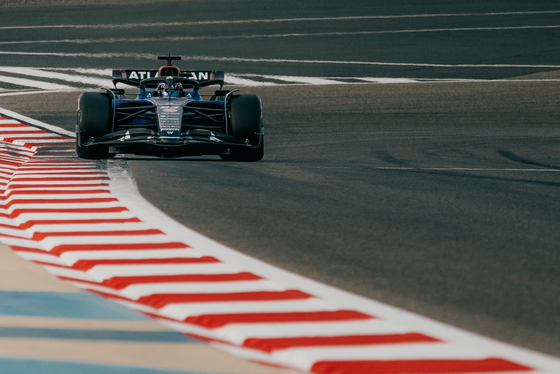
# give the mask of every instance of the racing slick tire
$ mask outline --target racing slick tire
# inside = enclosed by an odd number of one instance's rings
[[[88,159],[106,159],[108,156],[108,146],[99,145],[87,147],[83,147],[79,144],[90,139],[108,134],[111,130],[112,110],[111,99],[108,95],[98,92],[86,92],[81,95],[79,100],[78,115],[76,138],[76,152],[78,157]]]
[[[257,148],[239,147],[232,147],[229,154],[219,155],[223,160],[240,161],[257,161],[262,159],[264,154],[264,148],[262,116],[262,109],[260,97],[256,95],[234,95],[230,101],[230,125],[231,135],[237,138],[245,140]]]

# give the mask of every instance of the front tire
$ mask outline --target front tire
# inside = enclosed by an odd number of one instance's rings
[[[108,146],[96,145],[97,146],[82,147],[81,143],[107,134],[111,132],[112,112],[111,98],[106,94],[98,92],[86,92],[79,97],[78,118],[76,136],[76,152],[78,157],[88,159],[106,159],[108,156]]]
[[[231,134],[235,137],[246,141],[252,145],[256,146],[255,148],[241,147],[231,147],[229,155],[221,155],[222,160],[243,161],[258,161],[262,159],[264,155],[264,148],[262,116],[262,107],[260,98],[256,95],[234,95],[230,101],[230,126]]]

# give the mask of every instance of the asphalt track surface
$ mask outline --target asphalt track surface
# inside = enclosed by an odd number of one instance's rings
[[[193,57],[180,67],[221,69],[231,73],[326,77],[363,77],[500,79],[522,77],[524,81],[416,83],[412,84],[242,87],[242,92],[260,94],[264,105],[266,140],[265,158],[259,163],[222,162],[215,158],[163,159],[129,158],[129,164],[142,194],[168,215],[195,230],[240,251],[305,276],[481,334],[560,357],[560,149],[559,82],[542,80],[559,77],[560,53],[558,45],[560,9],[554,1],[516,2],[487,1],[456,3],[436,2],[426,5],[411,1],[371,2],[322,2],[190,1],[114,5],[22,7],[0,7],[0,65],[69,68],[155,68],[159,64],[148,57],[171,52]],[[77,92],[0,97],[0,106],[73,131]],[[173,23],[181,25],[79,28],[24,28],[19,26]],[[222,22],[234,20],[275,20],[296,18],[307,21],[255,22]],[[402,15],[425,15],[421,17],[393,17]]]

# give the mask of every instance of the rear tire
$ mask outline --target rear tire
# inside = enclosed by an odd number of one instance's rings
[[[78,118],[76,136],[76,152],[78,157],[88,159],[106,159],[108,156],[108,146],[99,145],[87,147],[82,147],[79,143],[87,141],[92,138],[96,138],[107,134],[111,132],[112,112],[111,98],[106,94],[98,92],[86,92],[79,97]]]
[[[234,95],[230,101],[230,125],[231,135],[240,139],[248,141],[252,145],[257,146],[256,148],[240,147],[238,148],[234,147],[230,149],[230,154],[220,156],[223,160],[242,161],[257,161],[262,159],[264,155],[264,142],[262,132],[262,110],[260,98],[256,95]]]

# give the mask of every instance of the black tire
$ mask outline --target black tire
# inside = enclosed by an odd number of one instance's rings
[[[256,95],[234,95],[230,101],[230,117],[229,121],[231,134],[236,137],[247,141],[252,145],[259,146],[255,148],[236,147],[230,148],[230,154],[221,156],[222,160],[243,161],[257,161],[262,159],[264,155],[264,142],[262,134],[262,110],[260,98]]]
[[[76,152],[78,157],[88,159],[106,159],[108,156],[108,146],[96,146],[84,147],[80,146],[80,142],[84,142],[90,139],[105,135],[111,132],[112,116],[112,110],[111,99],[108,95],[98,92],[86,92],[79,97],[78,118],[76,136]]]

